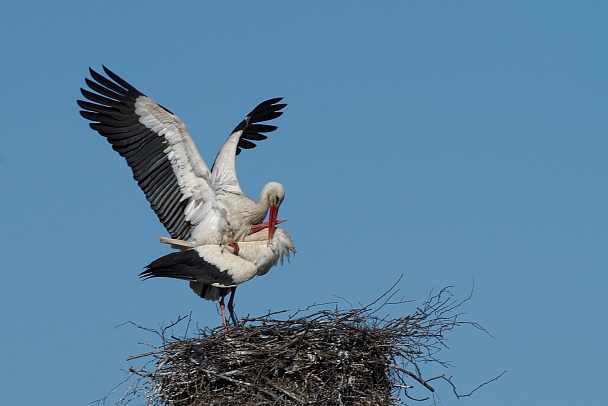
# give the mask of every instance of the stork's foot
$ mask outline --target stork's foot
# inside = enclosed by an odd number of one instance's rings
[[[256,225],[253,225],[251,229],[250,234],[253,234],[262,230],[269,228],[270,224],[270,222],[263,222]],[[280,224],[288,220],[284,219],[279,219],[281,220],[277,220],[275,224]]]
[[[229,246],[233,248],[234,252],[233,253],[234,255],[238,255],[240,248],[237,242],[232,241],[228,243]]]

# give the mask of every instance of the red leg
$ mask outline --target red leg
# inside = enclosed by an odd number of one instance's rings
[[[270,223],[268,222],[263,222],[256,225],[252,226],[250,233],[251,234],[253,234],[267,228],[269,228]],[[286,221],[285,219],[279,219],[281,220],[277,220],[276,223],[277,225],[282,223]]]
[[[224,296],[222,296],[219,303],[220,303],[220,308],[222,320],[222,323],[225,328],[227,328],[227,324],[225,315],[225,311]]]
[[[228,304],[228,308],[231,319],[234,325],[238,324],[237,323],[236,317],[234,311],[234,299],[236,288],[237,287],[232,287],[231,290],[231,295]]]

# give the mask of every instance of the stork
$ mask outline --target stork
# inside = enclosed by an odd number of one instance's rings
[[[220,307],[223,325],[227,326],[225,312],[224,297],[230,292],[230,298],[228,302],[228,309],[231,320],[236,325],[236,318],[234,312],[234,297],[237,286],[255,277],[264,275],[280,261],[282,265],[285,256],[289,261],[290,254],[296,252],[295,247],[288,233],[277,227],[273,235],[269,237],[270,230],[264,229],[245,237],[239,244],[240,248],[237,256],[232,253],[230,248],[217,245],[205,245],[189,248],[188,244],[175,240],[165,240],[177,247],[181,247],[184,251],[171,253],[152,262],[139,276],[143,279],[162,277],[174,278],[190,281],[190,287],[199,296],[208,300],[220,300]]]
[[[276,126],[261,123],[279,117],[286,104],[279,103],[283,98],[275,98],[262,102],[249,113],[232,132],[218,153],[210,171],[198,151],[185,125],[177,116],[148,97],[103,65],[105,76],[89,68],[91,78],[84,79],[90,90],[81,89],[82,95],[88,100],[78,100],[82,116],[91,121],[90,127],[108,140],[114,149],[125,158],[133,173],[134,178],[144,192],[152,208],[173,239],[190,240],[197,246],[206,244],[223,245],[230,244],[238,254],[238,243],[251,233],[268,227],[269,240],[273,238],[276,227],[278,210],[285,196],[283,186],[276,182],[270,182],[263,187],[257,203],[243,193],[236,174],[235,159],[242,149],[250,149],[257,145],[252,141],[262,141],[268,137],[264,134],[277,130]],[[268,223],[262,223],[268,211],[270,211]]]

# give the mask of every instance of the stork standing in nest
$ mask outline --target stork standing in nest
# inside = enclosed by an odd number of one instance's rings
[[[266,229],[266,251],[257,255],[275,257],[275,252],[269,248],[274,242],[276,225],[285,220],[277,220],[278,210],[285,197],[284,187],[278,182],[270,182],[264,186],[257,203],[243,193],[236,174],[235,157],[244,149],[255,148],[255,142],[268,138],[265,134],[275,131],[278,127],[262,123],[280,116],[286,104],[279,103],[283,98],[275,98],[260,103],[235,128],[219,151],[210,171],[199,153],[185,125],[177,116],[148,97],[104,66],[105,76],[90,68],[91,79],[84,79],[90,90],[80,89],[85,100],[78,100],[82,116],[91,121],[90,127],[108,140],[114,150],[124,157],[153,209],[173,240],[196,248],[194,252],[205,252],[204,245],[219,246],[233,257],[241,255],[239,243],[251,238]],[[227,289],[219,290],[201,288],[199,295],[206,298],[221,298],[222,317],[225,321],[223,301]],[[250,264],[257,263],[249,246],[244,261]],[[236,283],[215,282],[234,292]],[[202,286],[217,287],[205,282],[194,282]],[[231,264],[229,268],[236,269],[241,265]],[[263,222],[269,211],[269,222]],[[233,295],[228,306],[232,308]],[[202,281],[208,279],[196,277]]]

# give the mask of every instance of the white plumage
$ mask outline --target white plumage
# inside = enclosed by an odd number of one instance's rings
[[[225,324],[224,307],[224,297],[231,292],[228,308],[233,321],[236,322],[233,309],[234,292],[237,286],[250,280],[254,277],[264,275],[274,266],[285,259],[289,260],[291,254],[296,252],[295,247],[288,233],[278,227],[270,240],[269,231],[265,229],[246,237],[243,242],[239,243],[240,249],[237,257],[231,248],[219,245],[204,245],[169,254],[158,259],[148,265],[140,275],[144,279],[159,277],[166,277],[190,281],[190,286],[197,295],[208,300],[220,300],[220,306],[222,310],[222,317]],[[184,244],[184,249],[189,245]]]
[[[248,149],[257,146],[254,142],[266,139],[265,133],[275,131],[277,127],[261,123],[280,116],[286,104],[280,104],[281,98],[270,99],[260,104],[249,113],[233,131],[218,153],[211,171],[199,153],[184,123],[175,115],[146,96],[110,70],[104,67],[106,77],[90,69],[91,79],[85,80],[91,90],[81,89],[82,94],[88,101],[78,100],[82,116],[91,121],[90,126],[108,140],[116,151],[125,158],[139,184],[160,220],[174,239],[193,240],[196,245],[211,244],[224,244],[243,240],[251,231],[252,227],[262,223],[270,208],[269,226],[271,237],[275,227],[278,209],[284,198],[284,189],[279,183],[271,182],[264,187],[257,203],[242,192],[236,173],[236,157],[242,149]]]

